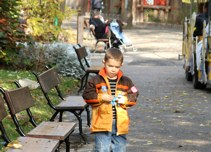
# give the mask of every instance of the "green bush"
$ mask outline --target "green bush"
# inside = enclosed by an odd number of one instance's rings
[[[64,0],[57,0],[51,1],[53,0],[44,0],[40,1],[36,0],[22,0],[21,10],[23,10],[23,15],[26,20],[28,33],[34,38],[36,42],[46,42],[57,41],[58,37],[62,30],[61,25],[63,20],[71,17],[71,15],[76,12],[72,10],[68,7],[61,8],[62,5],[63,7]]]
[[[0,3],[0,12],[1,10],[0,19],[0,64],[8,68],[16,68],[23,67],[19,65],[20,59],[18,58],[19,52],[23,45],[17,45],[18,42],[40,42],[44,43],[49,42],[58,41],[59,35],[63,32],[61,26],[63,20],[71,17],[72,14],[77,13],[64,5],[64,0],[40,0],[42,1],[36,0],[1,0]],[[32,67],[29,60],[25,60],[27,67],[24,67],[24,69],[28,69]]]
[[[1,0],[0,3],[0,48],[1,52],[0,54],[1,64],[5,64],[6,66],[10,65],[14,62],[16,61],[16,56],[19,50],[17,49],[19,49],[16,45],[17,40],[18,41],[21,42],[25,40],[27,38],[24,36],[24,32],[19,21],[20,17],[20,10],[19,8],[21,0]]]
[[[42,71],[45,67],[47,65],[54,67],[53,66],[57,67],[59,73],[63,75],[64,76],[70,76],[79,79],[84,75],[84,71],[80,68],[80,65],[75,52],[72,45],[67,43],[52,43],[48,44],[37,43],[33,44],[24,44],[25,46],[20,52],[18,59],[19,59],[19,64],[17,65],[21,68],[25,67],[27,69],[33,69],[36,71]]]

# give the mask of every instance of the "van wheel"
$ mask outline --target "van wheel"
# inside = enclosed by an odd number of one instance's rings
[[[195,68],[194,72],[195,70],[193,77],[193,85],[194,89],[205,89],[206,88],[206,84],[202,84],[202,83],[198,81],[198,72]]]

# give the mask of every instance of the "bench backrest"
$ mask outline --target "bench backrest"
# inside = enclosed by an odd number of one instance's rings
[[[35,127],[37,126],[37,124],[34,119],[30,110],[31,107],[34,106],[34,101],[31,95],[30,91],[28,87],[22,87],[20,88],[19,88],[11,90],[7,90],[1,91],[3,93],[5,100],[7,104],[12,118],[14,123],[15,123],[16,129],[21,136],[25,136],[25,135],[19,123],[19,120],[17,116],[16,115],[21,112],[24,111],[26,111],[29,118],[29,122]]]
[[[28,87],[21,87],[23,88],[18,88],[13,90],[7,91],[5,91],[5,93],[6,101],[10,110],[10,112],[13,116],[14,115],[20,112],[30,108],[30,107],[34,106],[34,102],[29,89]]]
[[[61,79],[60,79],[58,74],[55,68],[51,68],[38,75],[37,76],[38,82],[39,82],[42,89],[44,93],[48,93],[49,91],[57,86],[61,83]]]
[[[87,59],[88,55],[86,48],[83,46],[84,47],[74,48],[79,62],[81,67],[85,72],[86,70],[86,68],[89,67],[90,67],[90,66]]]

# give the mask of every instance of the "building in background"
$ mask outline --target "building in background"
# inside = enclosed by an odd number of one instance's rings
[[[185,3],[182,3],[183,0],[101,0],[103,1],[104,9],[102,9],[102,13],[105,15],[104,18],[119,18],[128,24],[128,25],[144,23],[145,22],[156,22],[163,23],[178,24],[182,24],[185,16],[190,12],[189,9],[191,9],[189,5]],[[89,13],[91,9],[91,1],[93,0],[66,0],[66,4],[70,7],[74,9],[77,9],[81,11],[81,14],[89,14]]]

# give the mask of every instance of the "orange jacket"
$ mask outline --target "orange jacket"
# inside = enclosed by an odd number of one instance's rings
[[[111,132],[112,130],[112,122],[113,118],[112,111],[112,104],[108,103],[102,101],[102,94],[104,93],[101,88],[106,86],[108,95],[112,93],[110,87],[109,82],[106,76],[105,70],[104,68],[98,73],[100,74],[96,76],[88,81],[88,83],[84,91],[83,95],[82,95],[86,103],[88,103],[92,108],[92,117],[91,128],[91,132],[99,132],[106,131]],[[123,134],[127,134],[129,129],[129,118],[127,110],[127,106],[128,107],[135,105],[138,95],[138,91],[135,87],[131,80],[127,77],[122,75],[124,74],[120,70],[117,76],[118,76],[116,87],[115,96],[119,94],[123,95],[125,99],[125,105],[116,105],[117,125],[117,135]]]

